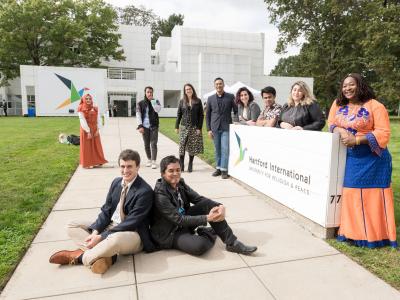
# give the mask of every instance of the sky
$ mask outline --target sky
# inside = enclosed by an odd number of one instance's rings
[[[197,28],[237,31],[242,32],[264,32],[266,41],[265,46],[265,65],[264,69],[267,74],[273,69],[282,55],[278,55],[274,52],[279,35],[279,31],[274,25],[270,24],[267,10],[263,0],[164,0],[104,0],[115,6],[123,7],[128,5],[143,6],[148,9],[152,9],[155,14],[163,18],[166,18],[173,13],[184,15],[184,22],[183,26]],[[293,55],[299,53],[299,47],[289,47],[287,55]]]

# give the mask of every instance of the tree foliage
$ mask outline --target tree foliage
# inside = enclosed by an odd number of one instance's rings
[[[117,27],[116,23],[117,15],[113,8],[100,0],[2,0],[0,4],[0,70],[3,75],[1,84],[5,84],[8,80],[19,76],[19,65],[25,65],[85,66],[92,67],[100,66],[102,61],[111,59],[120,60],[124,59],[123,53],[118,42],[120,35],[116,34]]]
[[[172,31],[176,24],[177,25],[183,25],[184,21],[184,15],[180,14],[172,14],[166,19],[161,19],[157,20],[157,24],[152,32],[152,44],[154,48],[154,46],[160,36],[163,36],[170,37]]]
[[[149,25],[151,28],[151,46],[154,50],[155,44],[160,36],[171,36],[171,32],[175,25],[183,25],[184,19],[184,15],[180,14],[174,14],[170,15],[167,19],[163,19],[156,15],[151,9],[147,9],[143,6],[135,7],[134,5],[130,5],[122,8],[117,7],[116,9],[118,13],[118,20],[120,24],[133,25],[141,26],[145,26]]]
[[[298,76],[309,76],[314,77],[314,92],[322,104],[328,107],[337,95],[340,81],[347,73],[356,72],[363,74],[374,88],[382,101],[392,110],[396,107],[399,100],[398,92],[400,83],[400,28],[400,12],[399,1],[339,0],[318,1],[304,0],[297,1],[291,0],[264,0],[270,12],[272,22],[279,26],[280,36],[276,51],[283,54],[288,45],[295,44],[300,40],[306,40],[303,44],[299,55],[281,59],[271,74],[275,75]]]

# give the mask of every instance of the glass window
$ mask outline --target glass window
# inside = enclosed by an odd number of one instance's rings
[[[132,80],[136,80],[136,69],[132,68],[108,68],[108,77],[109,79]]]

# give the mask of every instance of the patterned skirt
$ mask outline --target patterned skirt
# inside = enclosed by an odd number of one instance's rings
[[[179,151],[179,155],[182,156],[184,155],[186,150],[190,154],[188,155],[194,156],[198,154],[203,153],[204,149],[203,142],[203,138],[201,133],[199,134],[196,133],[196,129],[197,128],[189,126],[191,127],[180,126],[180,131],[179,129],[180,134]]]

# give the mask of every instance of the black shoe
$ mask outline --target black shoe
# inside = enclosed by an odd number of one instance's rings
[[[217,169],[216,168],[216,172],[215,170],[212,174],[212,176],[216,177],[221,175],[222,174],[221,170]]]
[[[228,179],[229,177],[228,173],[229,172],[225,171],[220,172],[222,173],[221,178],[224,179]]]
[[[241,242],[237,240],[231,245],[226,245],[226,250],[232,252],[240,254],[248,255],[256,251],[258,247],[254,246],[247,246],[245,245]]]
[[[215,243],[215,241],[217,237],[216,233],[212,227],[206,227],[202,226],[197,228],[197,234],[200,236],[204,236],[208,238],[211,242]]]

